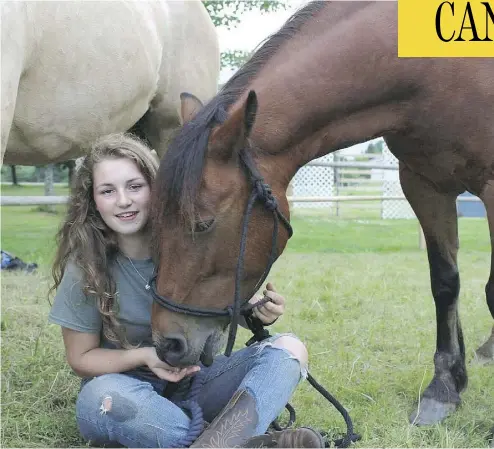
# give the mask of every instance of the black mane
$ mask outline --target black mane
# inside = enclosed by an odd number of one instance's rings
[[[192,120],[185,124],[173,140],[165,156],[161,162],[155,187],[154,203],[152,207],[156,232],[165,219],[184,219],[189,221],[194,220],[194,207],[196,196],[202,180],[202,176],[211,129],[226,119],[227,115],[226,111],[241,95],[270,58],[278,51],[283,44],[294,36],[304,24],[318,13],[326,2],[322,0],[310,3],[292,15],[280,30],[261,43],[249,61],[244,64],[229,80],[212,100],[202,108]]]

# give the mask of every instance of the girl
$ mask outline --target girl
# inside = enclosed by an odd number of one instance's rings
[[[179,406],[179,400],[187,397],[187,391],[178,391],[169,398],[162,396],[167,384],[189,379],[201,371],[202,381],[198,400],[206,420],[211,423],[195,442],[194,446],[223,447],[264,445],[288,447],[325,447],[321,436],[310,428],[303,428],[265,434],[269,425],[283,409],[307,369],[308,355],[304,345],[292,335],[279,335],[236,352],[230,357],[218,356],[210,367],[194,366],[178,369],[168,365],[159,359],[153,346],[150,321],[152,297],[146,286],[154,268],[150,255],[149,199],[158,163],[149,147],[130,135],[114,134],[103,138],[96,142],[77,170],[65,220],[58,234],[58,249],[53,268],[55,298],[48,320],[61,326],[67,360],[74,372],[83,379],[76,405],[76,418],[82,436],[95,444],[118,444],[131,447],[174,447],[191,444],[187,440],[191,419],[185,410]],[[284,313],[285,300],[269,283],[265,292],[272,300],[253,312],[264,324],[270,324]],[[240,422],[234,422],[240,411],[242,415]]]

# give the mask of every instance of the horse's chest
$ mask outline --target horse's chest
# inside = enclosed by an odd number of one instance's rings
[[[438,191],[449,192],[468,190],[476,195],[480,194],[487,181],[494,178],[494,161],[485,160],[458,149],[438,150],[437,147],[429,148],[422,146],[414,146],[401,143],[401,145],[394,145],[392,150],[396,157],[405,165],[414,172],[419,174],[433,184]]]

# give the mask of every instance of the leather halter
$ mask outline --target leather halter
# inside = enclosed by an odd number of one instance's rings
[[[222,309],[216,308],[206,308],[193,306],[176,302],[169,298],[160,295],[157,291],[156,283],[157,271],[149,282],[150,288],[154,301],[163,307],[174,312],[200,317],[230,317],[230,326],[228,340],[225,352],[225,356],[230,356],[234,345],[239,321],[241,315],[249,315],[254,307],[261,303],[253,304],[248,303],[251,296],[243,300],[240,295],[240,287],[243,276],[244,260],[248,227],[254,205],[258,200],[273,215],[273,229],[270,256],[263,274],[253,290],[253,294],[258,290],[265,280],[278,256],[277,249],[279,223],[280,219],[288,233],[288,239],[293,235],[293,230],[288,220],[279,210],[277,200],[273,195],[270,187],[261,177],[249,152],[244,150],[241,154],[241,162],[252,186],[252,190],[244,212],[239,254],[236,268],[234,301],[233,305]]]

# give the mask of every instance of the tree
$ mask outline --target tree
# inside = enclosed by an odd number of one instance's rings
[[[271,12],[286,8],[287,4],[286,0],[272,0],[268,1],[260,0],[252,0],[248,1],[234,0],[210,1],[208,0],[203,2],[213,22],[216,27],[224,26],[229,29],[238,25],[241,21],[240,17],[243,13],[257,9],[262,13]],[[221,68],[229,67],[237,68],[244,64],[250,57],[252,53],[238,50],[223,52],[221,55]]]
[[[247,52],[240,50],[232,50],[234,51],[221,52],[221,67],[224,68],[226,67],[239,68],[249,60],[252,54],[251,52]]]
[[[16,167],[15,165],[11,165],[11,169],[12,185],[16,186],[18,185],[17,176]]]
[[[381,139],[380,141],[376,142],[371,142],[370,145],[369,143],[365,152],[369,154],[381,154],[383,151],[383,143]]]
[[[233,26],[238,25],[241,21],[240,16],[244,13],[256,9],[260,10],[262,12],[272,12],[286,8],[286,1],[276,1],[252,0],[248,1],[236,0],[208,1],[203,1],[203,2],[215,26],[225,26],[230,29]]]

